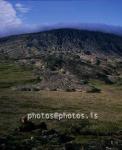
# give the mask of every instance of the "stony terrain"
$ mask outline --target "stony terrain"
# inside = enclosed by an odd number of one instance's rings
[[[19,58],[24,58],[37,57],[41,55],[39,54],[52,53],[50,54],[57,53],[61,53],[68,54],[66,53],[80,54],[84,52],[90,51],[92,53],[98,54],[99,56],[104,55],[104,56],[108,55],[110,56],[111,55],[116,56],[114,55],[122,56],[122,50],[121,52],[122,46],[122,37],[112,34],[108,34],[100,32],[95,32],[82,30],[72,29],[67,29],[63,28],[65,29],[59,29],[41,32],[39,33],[34,33],[22,35],[14,36],[3,38],[0,39],[0,54],[7,57],[15,58],[15,59]]]
[[[71,150],[122,150],[122,90],[122,37],[111,34],[73,29],[59,29],[37,33],[13,36],[0,39],[0,149],[3,150]],[[94,120],[90,119],[86,120],[64,120],[60,121],[52,120],[34,120],[30,123],[24,124],[19,121],[22,116],[32,112],[74,112],[89,113],[93,111],[97,112],[99,116],[98,120]]]
[[[96,79],[104,81],[106,83],[113,83],[117,82],[121,80],[122,66],[121,55],[122,57],[122,37],[111,34],[107,34],[105,33],[88,31],[72,29],[59,29],[37,33],[22,35],[15,36],[3,38],[0,39],[0,56],[2,60],[6,59],[10,59],[23,66],[27,66],[32,68],[34,73],[39,82],[34,85],[23,85],[13,88],[17,90],[54,90],[61,91],[59,90],[68,91],[88,91],[93,89],[88,83],[90,79]]]

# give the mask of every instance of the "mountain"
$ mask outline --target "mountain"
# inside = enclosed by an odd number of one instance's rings
[[[116,35],[99,32],[83,30],[64,28],[60,29],[57,29],[35,33],[20,35],[12,36],[0,39],[0,56],[1,60],[7,60],[12,59],[18,63],[22,65],[32,66],[35,74],[39,79],[39,83],[35,86],[39,89],[50,89],[55,90],[59,89],[74,90],[80,90],[88,88],[88,84],[89,80],[94,79],[98,79],[103,81],[107,83],[113,83],[119,79],[121,75],[121,68],[122,46],[122,37]],[[35,85],[31,85],[34,89]]]
[[[100,32],[82,30],[72,29],[55,29],[57,30],[53,30],[36,33],[26,34],[24,35],[12,36],[4,38],[0,38],[0,55],[5,55],[12,58],[16,58],[31,57],[38,56],[42,53],[49,52],[65,52],[80,53],[84,51],[91,51],[92,53],[108,55],[122,55],[122,38],[121,36],[117,36],[113,34],[108,34]]]

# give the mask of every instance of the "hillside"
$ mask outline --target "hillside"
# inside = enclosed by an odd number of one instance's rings
[[[76,53],[81,53],[85,51],[89,51],[93,53],[101,55],[101,54],[108,55],[122,55],[122,37],[116,35],[103,33],[101,32],[97,32],[81,30],[73,29],[55,29],[57,30],[43,31],[45,32],[27,34],[23,35],[12,36],[0,39],[0,55],[4,55],[15,58],[21,58],[39,56],[45,52],[50,53],[57,52],[61,53],[62,52],[66,53],[68,52],[78,54]]]
[[[52,30],[38,33],[34,33],[22,35],[13,36],[0,39],[0,54],[1,60],[8,60],[12,59],[16,63],[20,65],[25,66],[32,68],[34,74],[37,78],[38,82],[36,84],[26,85],[16,88],[19,90],[57,90],[74,91],[91,90],[91,86],[89,86],[89,81],[95,79],[104,81],[106,83],[116,83],[121,81],[121,75],[122,71],[121,68],[122,62],[121,64],[122,48],[122,37],[111,34],[105,34],[107,33],[88,31],[84,30],[70,29],[55,29],[57,30]]]
[[[69,29],[60,29],[58,30],[53,30],[44,32],[21,35],[13,36],[0,39],[0,149],[3,150],[48,150],[61,150],[65,149],[68,150],[75,149],[79,150],[84,149],[84,150],[113,149],[122,150],[122,101],[122,47],[122,37],[114,35],[97,32]],[[65,119],[61,120],[45,119],[33,119],[23,123],[22,118],[33,112],[36,113],[68,113],[81,113],[85,114],[85,119]],[[91,117],[91,113],[96,113],[98,116],[97,120]]]

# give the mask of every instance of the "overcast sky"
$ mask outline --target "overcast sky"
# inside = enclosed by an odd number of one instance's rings
[[[100,27],[103,26],[108,28],[109,27],[104,25],[110,25],[119,27],[118,26],[122,27],[122,0],[0,0],[0,36],[4,36],[14,34],[37,31],[43,29],[44,27],[55,26],[65,26],[65,25],[69,26],[76,25],[85,27],[85,24],[88,28],[92,23],[92,27],[95,23],[95,27],[100,25],[97,24],[101,24]]]

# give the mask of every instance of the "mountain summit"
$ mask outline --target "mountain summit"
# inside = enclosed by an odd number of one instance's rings
[[[39,56],[43,53],[57,53],[55,52],[64,53],[70,52],[73,53],[81,53],[85,51],[87,51],[100,55],[122,55],[122,37],[117,35],[104,33],[100,32],[91,31],[74,29],[62,28],[64,29],[58,29],[41,32],[22,35],[12,36],[0,39],[0,55],[7,56],[13,58],[22,58]]]

